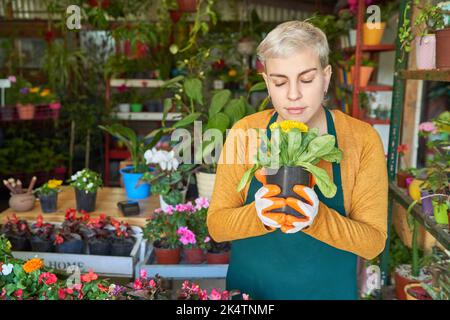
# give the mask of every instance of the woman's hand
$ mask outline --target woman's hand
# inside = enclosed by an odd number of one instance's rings
[[[285,228],[281,230],[286,233],[294,233],[299,231],[310,226],[313,222],[318,212],[319,204],[319,200],[316,193],[313,189],[303,185],[295,185],[292,190],[298,195],[305,200],[305,202],[293,197],[288,197],[286,200],[286,204],[298,212],[302,214],[305,218],[301,219],[293,216],[289,216],[289,219],[286,219]]]

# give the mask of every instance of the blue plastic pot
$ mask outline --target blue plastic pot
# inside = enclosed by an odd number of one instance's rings
[[[150,184],[146,183],[142,184],[136,188],[136,186],[140,179],[143,175],[143,173],[135,173],[131,172],[133,167],[126,167],[119,170],[123,178],[125,188],[127,196],[127,198],[132,199],[144,199],[149,197],[151,193],[151,188]]]

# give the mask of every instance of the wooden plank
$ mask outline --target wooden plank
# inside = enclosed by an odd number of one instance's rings
[[[126,85],[127,87],[148,88],[156,88],[160,87],[164,84],[164,80],[150,79],[111,79],[110,82],[111,87],[119,87],[123,85]]]
[[[117,206],[117,202],[122,201],[127,199],[124,188],[117,188],[105,187],[98,190],[96,206],[96,211],[89,213],[93,216],[97,216],[103,213],[119,220],[128,222],[129,224],[141,227],[145,227],[146,219],[150,218],[155,209],[160,208],[159,196],[155,195],[151,195],[148,199],[139,200],[139,205],[141,209],[141,213],[136,216],[125,217]],[[54,213],[47,213],[43,214],[45,221],[52,222],[60,222],[64,221],[65,215],[65,211],[69,208],[76,208],[75,194],[73,188],[68,186],[63,186],[61,192],[58,196],[58,202],[57,211]],[[34,209],[27,212],[16,212],[17,216],[20,218],[28,220],[36,220],[37,216],[42,213],[40,206],[37,200]],[[15,212],[10,208],[0,213],[0,221]]]
[[[163,116],[163,112],[120,112],[116,113],[118,119],[122,120],[141,121],[161,121]],[[181,113],[168,113],[167,116],[166,120],[169,121],[181,120]]]
[[[400,70],[399,72],[399,76],[404,79],[411,79],[422,80],[437,81],[450,82],[450,70],[440,70],[436,69],[434,70]]]

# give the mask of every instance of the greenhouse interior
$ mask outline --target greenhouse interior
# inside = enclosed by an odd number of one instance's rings
[[[422,0],[228,0],[0,0],[0,300],[450,300],[450,1]]]

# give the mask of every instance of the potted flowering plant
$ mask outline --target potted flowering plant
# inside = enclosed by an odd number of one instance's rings
[[[152,187],[153,192],[159,194],[161,207],[164,210],[169,205],[176,205],[185,201],[187,190],[192,172],[196,165],[180,164],[180,161],[174,156],[174,151],[158,150],[154,148],[145,152],[144,157],[146,161],[146,164],[154,165],[154,170],[150,172],[146,172],[140,180],[149,183]]]
[[[105,214],[100,214],[100,216],[95,218],[90,218],[86,225],[89,231],[88,241],[89,254],[94,255],[111,255],[111,238],[112,232],[105,227],[108,225],[108,219]]]
[[[177,210],[174,206],[169,205],[164,211],[160,208],[155,210],[152,217],[148,221],[144,229],[144,236],[153,243],[157,264],[178,264],[180,261],[181,253],[179,237],[177,233],[178,229],[186,225],[186,214],[184,211],[177,211],[182,209],[179,205]],[[183,209],[188,208],[184,206]]]
[[[36,222],[31,227],[31,231],[32,235],[30,240],[32,251],[41,252],[52,252],[54,249],[53,239],[54,225],[50,223],[44,223],[43,215],[39,214]]]
[[[71,253],[80,254],[84,253],[84,243],[82,237],[83,231],[84,233],[82,222],[89,220],[89,216],[85,213],[83,217],[76,217],[77,210],[70,208],[66,210],[65,219],[61,226],[56,230],[54,243],[56,246],[56,252],[63,253]]]
[[[207,254],[206,256],[208,265],[209,264],[227,264],[229,263],[229,259],[231,248],[231,242],[217,242],[215,241],[211,238],[209,242]]]
[[[31,233],[28,224],[26,220],[19,220],[16,215],[17,214],[12,214],[12,217],[7,216],[5,222],[2,226],[1,233],[7,237],[10,242],[12,246],[12,250],[17,251],[30,251],[30,244],[29,240]]]
[[[339,162],[342,158],[342,152],[335,145],[335,136],[327,134],[319,136],[317,128],[308,128],[307,124],[291,120],[287,120],[273,123],[270,128],[272,134],[270,142],[265,133],[259,134],[262,140],[256,156],[255,163],[250,169],[245,172],[237,188],[238,192],[241,191],[259,169],[263,169],[263,174],[267,179],[267,183],[279,185],[281,189],[281,193],[278,197],[298,197],[293,191],[293,186],[297,184],[308,185],[312,184],[310,180],[313,180],[324,196],[330,198],[334,196],[336,192],[336,186],[332,181],[325,170],[315,165],[321,160],[332,162]],[[279,211],[298,216],[296,211],[286,206]]]
[[[77,205],[77,209],[80,213],[82,209],[87,212],[91,212],[95,210],[97,191],[103,184],[101,177],[99,174],[86,168],[74,174],[68,181],[75,189],[76,201]]]
[[[231,300],[233,296],[241,295],[241,292],[239,290],[235,290],[229,291],[225,290],[221,292],[214,287],[208,295],[207,290],[201,288],[199,285],[189,281],[184,281],[181,288],[178,293],[178,300]],[[242,300],[249,300],[249,295],[242,292]]]
[[[117,107],[119,112],[126,113],[130,112],[130,91],[128,87],[124,84],[122,84],[122,85],[118,87],[118,91],[114,96],[114,100],[118,105]]]
[[[120,222],[112,218],[111,219],[111,223],[114,227],[115,231],[111,237],[112,242],[111,243],[111,256],[129,256],[134,246],[135,241],[132,236],[134,234],[128,223],[124,222]]]
[[[39,188],[35,189],[34,193],[37,194],[40,201],[42,211],[45,213],[51,213],[57,211],[57,198],[59,190],[59,186],[62,184],[62,180],[50,180]]]

